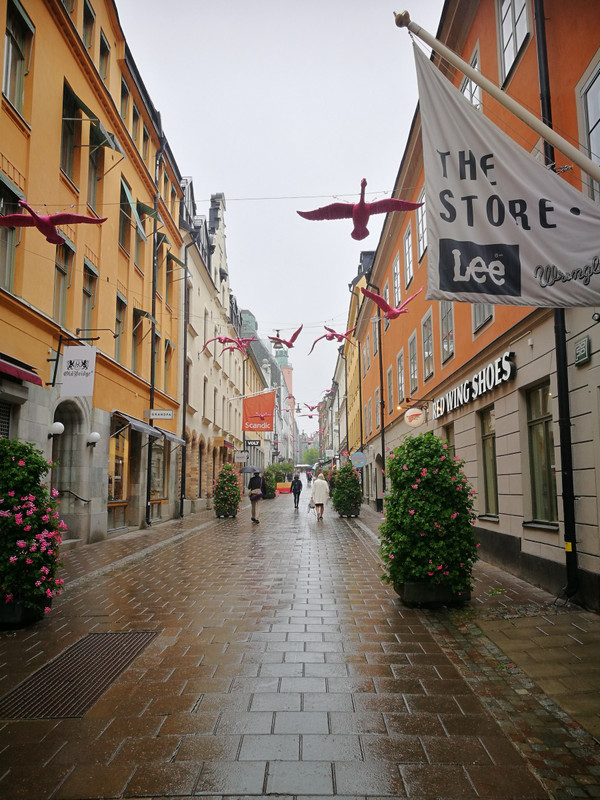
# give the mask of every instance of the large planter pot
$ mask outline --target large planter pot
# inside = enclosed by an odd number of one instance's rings
[[[464,590],[459,594],[454,592],[446,586],[417,581],[415,582],[407,582],[398,585],[394,584],[394,589],[400,597],[403,603],[409,607],[430,608],[436,608],[444,606],[462,606],[471,599],[470,590]]]
[[[0,630],[13,630],[29,626],[41,620],[44,616],[44,611],[42,607],[38,608],[32,608],[25,605],[24,601],[20,600],[16,600],[9,603],[4,603],[0,605]],[[51,605],[51,600],[49,600],[47,605]]]
[[[357,507],[346,509],[342,511],[338,511],[339,517],[358,517],[360,513],[360,506]]]

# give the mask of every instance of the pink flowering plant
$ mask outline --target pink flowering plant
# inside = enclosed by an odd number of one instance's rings
[[[470,590],[472,568],[478,556],[478,543],[474,534],[475,515],[473,509],[474,491],[463,472],[464,461],[453,456],[449,444],[429,431],[423,434],[407,436],[399,447],[389,456],[386,473],[391,483],[391,488],[385,500],[384,521],[380,527],[380,553],[384,570],[382,580],[397,587],[409,582],[422,582],[442,585],[457,594]]]
[[[214,485],[214,507],[216,515],[222,517],[231,517],[236,515],[241,501],[241,480],[239,475],[231,464],[225,463],[216,477]]]
[[[49,488],[42,480],[51,467],[41,450],[36,449],[34,445],[15,439],[0,437],[0,604],[11,604],[19,601],[40,617],[49,612],[52,598],[61,593],[63,580],[56,577],[60,564],[60,546],[66,525],[59,517],[57,492]]]

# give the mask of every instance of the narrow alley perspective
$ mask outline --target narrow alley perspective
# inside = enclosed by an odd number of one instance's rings
[[[365,507],[359,518],[340,518],[328,503],[322,523],[308,507],[306,493],[297,511],[289,494],[264,503],[259,524],[252,525],[247,500],[235,519],[217,519],[210,510],[64,553],[65,590],[45,620],[30,628],[0,635],[0,797],[4,800],[83,800],[89,798],[293,797],[384,798],[560,798],[600,796],[600,752],[595,677],[600,629],[597,615],[554,602],[553,597],[481,561],[475,569],[473,600],[462,609],[422,610],[403,606],[393,589],[381,581],[376,533],[382,516]],[[563,706],[591,681],[581,722]]]

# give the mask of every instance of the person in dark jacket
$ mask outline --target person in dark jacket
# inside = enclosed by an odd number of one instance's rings
[[[261,477],[260,472],[255,472],[248,484],[248,488],[251,504],[251,518],[254,523],[259,523],[258,515],[259,501],[263,498],[265,490],[264,479]]]
[[[294,498],[294,508],[297,509],[299,508],[299,501],[301,492],[303,487],[302,482],[299,475],[295,474],[290,487],[292,493]]]

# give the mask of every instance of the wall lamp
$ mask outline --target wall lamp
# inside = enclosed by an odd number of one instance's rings
[[[101,437],[100,432],[93,431],[88,435],[86,445],[91,447],[95,447],[98,441],[100,441]]]
[[[592,314],[592,317],[593,321],[597,323],[600,322],[600,313],[596,312]]]
[[[52,439],[54,436],[61,435],[64,431],[64,424],[58,421],[56,421],[51,424],[48,434],[48,439]]]

